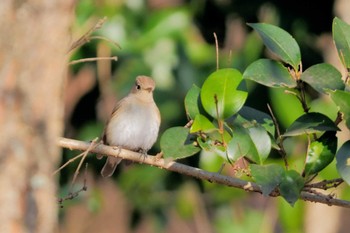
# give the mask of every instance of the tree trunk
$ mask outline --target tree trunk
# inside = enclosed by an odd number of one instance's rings
[[[74,5],[74,0],[1,0],[0,7],[0,138],[0,232],[38,232],[47,233],[54,232],[57,228],[56,179],[51,175],[57,164],[61,150],[56,146],[58,136],[62,135],[63,129],[63,101],[62,94],[66,75],[67,61],[67,52],[69,41],[69,28],[73,19]]]

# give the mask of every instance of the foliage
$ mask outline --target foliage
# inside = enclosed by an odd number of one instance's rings
[[[150,154],[158,153],[161,147],[167,159],[180,159],[184,163],[210,171],[218,171],[224,160],[230,163],[221,172],[232,177],[232,171],[237,177],[258,183],[267,195],[281,192],[287,202],[282,199],[264,199],[274,211],[278,211],[279,221],[284,232],[302,232],[304,202],[295,202],[302,185],[307,188],[315,175],[317,180],[346,175],[346,144],[338,152],[336,143],[341,144],[335,131],[330,131],[321,124],[335,130],[337,108],[343,113],[348,129],[350,120],[349,108],[350,98],[348,85],[340,79],[341,73],[329,64],[321,63],[309,67],[310,56],[314,65],[320,58],[309,52],[308,37],[312,28],[306,28],[300,21],[291,28],[276,19],[275,12],[264,19],[259,20],[288,28],[296,40],[281,28],[268,24],[248,24],[257,30],[244,32],[244,41],[239,48],[225,44],[229,37],[242,34],[235,31],[226,31],[226,38],[219,34],[220,53],[219,61],[230,69],[220,69],[215,72],[215,48],[204,40],[197,23],[204,3],[214,1],[193,1],[180,7],[150,8],[145,1],[132,1],[106,2],[95,4],[93,0],[79,2],[77,10],[77,24],[74,28],[83,31],[99,18],[105,16],[109,17],[103,27],[94,33],[118,42],[121,47],[107,45],[106,41],[92,40],[73,55],[72,59],[96,56],[95,51],[102,51],[108,47],[112,53],[118,56],[118,62],[112,64],[108,87],[118,100],[126,94],[136,75],[143,73],[152,76],[157,83],[155,99],[161,111],[162,119],[160,139]],[[164,226],[174,205],[187,218],[195,218],[194,207],[200,208],[198,202],[205,202],[205,208],[216,232],[228,232],[232,229],[238,232],[256,232],[266,214],[255,207],[257,195],[247,195],[245,191],[194,179],[143,165],[119,166],[123,171],[114,176],[115,186],[123,192],[132,208],[122,215],[134,215],[133,224],[146,216],[147,222],[156,222],[157,228]],[[101,134],[105,120],[96,117],[109,112],[98,107],[93,118],[87,118],[86,110],[96,111],[89,98],[88,104],[75,111],[83,116],[76,118],[79,125],[73,133],[67,129],[68,135],[85,140],[90,140]],[[333,21],[333,38],[343,64],[347,64],[349,26],[338,18]],[[210,91],[213,84],[218,91],[224,90],[220,100],[223,108],[219,109],[224,116],[216,114],[215,94]],[[202,94],[204,82],[211,76],[217,76],[221,71],[228,75],[208,83],[208,94]],[[98,173],[103,163],[92,157],[88,164]],[[263,40],[271,53],[266,53],[270,59],[259,59],[263,50]],[[60,183],[66,182],[72,170],[64,169]],[[264,174],[264,168],[272,181],[266,185],[259,174]],[[234,86],[217,85],[215,81],[224,79]],[[320,116],[318,121],[306,121],[314,113]],[[204,27],[211,38],[216,28]],[[104,199],[91,196],[101,206],[105,205]],[[264,109],[268,101],[271,105],[274,115]],[[197,191],[188,192],[185,186],[190,183]],[[239,97],[237,102],[231,101],[231,91]],[[194,123],[186,130],[183,125],[189,126],[186,120]],[[74,72],[80,69],[80,65],[73,65]],[[86,96],[97,95],[95,89]],[[209,104],[204,109],[202,98]],[[297,118],[306,120],[297,125]],[[199,195],[190,200],[189,194]],[[66,152],[67,161],[71,156],[70,152]],[[286,129],[294,135],[286,136]],[[99,98],[103,99],[105,94],[99,93]],[[300,61],[307,69],[303,71]],[[169,128],[175,124],[182,127]],[[264,203],[260,207],[267,211]],[[185,95],[184,108],[181,104]],[[303,129],[310,132],[303,135]],[[248,4],[249,11],[255,14]],[[290,186],[295,187],[288,193]],[[292,209],[288,203],[294,204]],[[273,177],[277,173],[280,177]]]
[[[343,82],[341,72],[331,65],[323,63],[314,65],[303,71],[299,46],[293,37],[289,33],[278,27],[269,24],[255,23],[249,25],[260,35],[266,47],[274,53],[276,59],[261,59],[252,63],[242,74],[237,69],[219,69],[209,75],[201,87],[194,86],[189,90],[185,100],[185,107],[188,118],[193,122],[189,131],[183,130],[176,132],[178,128],[169,129],[162,136],[161,141],[169,141],[181,138],[185,139],[191,137],[197,144],[192,143],[191,148],[195,145],[202,150],[211,152],[213,156],[221,156],[234,166],[236,162],[243,158],[249,161],[249,177],[261,186],[263,195],[270,195],[276,191],[292,205],[297,201],[304,186],[312,178],[328,166],[336,156],[339,175],[350,185],[350,168],[348,160],[347,148],[350,141],[346,142],[337,152],[337,136],[339,119],[331,119],[327,116],[319,112],[310,112],[309,104],[306,98],[306,86],[310,86],[321,95],[330,95],[339,109],[339,115],[344,114],[348,127],[350,102],[349,93],[345,88],[349,85]],[[255,109],[247,107],[245,102],[248,96],[246,89],[246,80],[251,80],[271,88],[280,88],[293,95],[302,105],[304,113],[297,118],[284,132],[280,132],[278,121],[270,111],[271,117]],[[301,172],[289,168],[287,160],[290,156],[284,147],[284,142],[287,138],[298,137],[306,134],[307,148],[304,152],[304,167]],[[350,31],[350,26],[335,17],[333,25],[333,38],[343,62],[345,68],[349,68],[347,60],[350,54],[346,36]],[[171,147],[160,144],[165,157],[170,157],[174,159],[192,156],[196,150],[192,149],[189,153],[179,153],[187,146],[182,143],[173,142]],[[278,151],[285,163],[284,167],[268,159],[273,149]]]

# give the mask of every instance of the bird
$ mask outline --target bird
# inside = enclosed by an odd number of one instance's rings
[[[102,138],[102,143],[111,146],[121,148],[146,154],[149,149],[153,146],[157,139],[161,120],[160,112],[153,98],[153,92],[156,85],[154,80],[147,76],[141,75],[136,77],[135,83],[128,95],[117,102],[108,121],[105,126]],[[107,156],[107,159],[101,171],[101,175],[104,177],[108,177],[112,176],[117,166],[121,162],[122,158]]]

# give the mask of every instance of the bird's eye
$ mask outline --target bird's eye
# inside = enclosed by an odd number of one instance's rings
[[[141,86],[138,84],[136,84],[136,89],[139,90],[141,89]]]

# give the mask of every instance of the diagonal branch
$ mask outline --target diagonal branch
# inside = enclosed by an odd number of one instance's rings
[[[105,17],[101,19],[91,28],[82,36],[76,41],[74,42],[73,43],[69,49],[68,52],[70,52],[75,49],[89,42],[91,38],[91,34],[95,31],[101,28],[104,23],[106,22],[107,18],[108,17]]]
[[[136,162],[150,165],[196,178],[198,179],[216,183],[245,190],[245,191],[262,193],[261,188],[256,183],[235,178],[219,174],[220,173],[210,172],[183,164],[174,161],[153,156],[146,155],[122,149],[115,150],[111,147],[100,144],[93,148],[90,147],[90,143],[66,138],[60,138],[57,144],[61,147],[73,150],[79,150],[83,151],[91,148],[90,153],[103,154],[109,156],[119,157]],[[330,196],[318,193],[316,194],[303,191],[300,197],[302,200],[349,208],[350,208],[350,202],[345,200],[337,199]],[[270,196],[279,196],[279,193],[275,191],[270,194]]]

